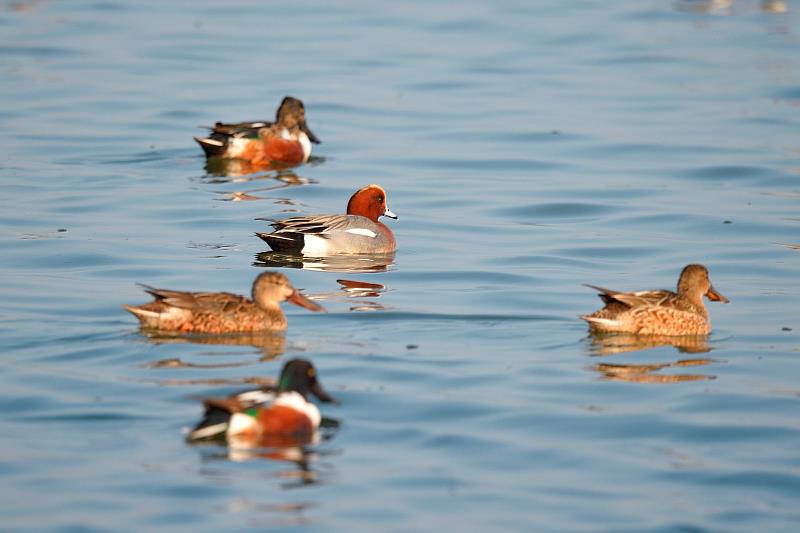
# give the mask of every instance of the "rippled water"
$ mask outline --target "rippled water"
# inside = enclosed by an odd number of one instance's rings
[[[0,293],[3,528],[50,530],[280,528],[298,525],[310,530],[794,531],[800,521],[799,399],[800,85],[798,5],[785,2],[363,3],[60,2],[25,0],[0,5],[0,156]],[[394,261],[341,272],[343,266],[288,264],[287,275],[330,310],[324,315],[288,307],[289,332],[271,342],[204,343],[146,337],[120,305],[146,301],[135,281],[178,289],[248,291],[252,280],[272,259],[254,232],[268,228],[257,216],[342,211],[352,191],[374,181],[387,188],[399,247]],[[286,457],[230,456],[224,447],[188,446],[181,432],[200,417],[199,396],[224,393],[277,374],[283,361],[299,355],[313,360],[326,387],[343,402],[321,410],[341,425],[300,464]],[[590,338],[578,317],[601,304],[584,282],[623,289],[672,287],[683,264],[708,264],[714,284],[732,303],[708,305],[716,329],[707,341],[645,344],[634,338]],[[279,174],[207,166],[191,137],[216,120],[268,119],[286,93],[305,100],[310,128],[323,140],[310,164]]]

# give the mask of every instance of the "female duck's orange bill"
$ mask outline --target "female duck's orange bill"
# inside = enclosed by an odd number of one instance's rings
[[[712,286],[710,286],[706,294],[706,295],[710,301],[715,301],[723,303],[729,303],[729,299],[720,293]]]
[[[294,304],[312,311],[317,312],[326,312],[325,308],[314,302],[305,296],[301,293],[296,290],[287,298],[287,301]]]

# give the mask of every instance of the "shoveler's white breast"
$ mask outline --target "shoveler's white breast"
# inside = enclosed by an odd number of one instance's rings
[[[298,140],[301,144],[304,156],[303,161],[305,162],[310,158],[312,148],[311,143],[306,133],[301,130],[298,135]]]
[[[311,143],[306,133],[301,130],[296,134],[292,134],[287,128],[281,128],[279,136],[283,139],[291,141],[296,141],[300,143],[303,151],[303,162],[306,162],[310,156],[312,148]]]
[[[289,391],[279,395],[272,405],[288,407],[306,415],[311,421],[314,428],[318,428],[321,421],[321,415],[319,410],[314,404],[309,402],[300,394],[294,391]]]

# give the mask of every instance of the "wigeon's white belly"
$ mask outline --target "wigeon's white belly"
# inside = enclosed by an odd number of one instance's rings
[[[335,237],[331,238],[324,238],[316,235],[308,234],[304,234],[304,246],[301,252],[304,255],[321,257],[335,253],[357,253],[361,250],[368,250],[374,240],[378,239],[378,233],[366,228],[349,228],[341,233],[357,236],[362,240],[363,245],[359,244],[355,250],[349,249],[348,241],[343,239],[337,245]]]
[[[330,246],[328,240],[315,235],[309,235],[307,234],[303,236],[304,240],[304,245],[301,251],[302,254],[312,256],[321,257],[327,255],[329,252]]]

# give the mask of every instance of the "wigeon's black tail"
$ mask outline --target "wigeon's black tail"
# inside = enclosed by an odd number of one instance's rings
[[[303,235],[299,233],[276,233],[256,232],[256,235],[267,243],[273,251],[277,252],[297,254],[301,253],[305,245]]]

